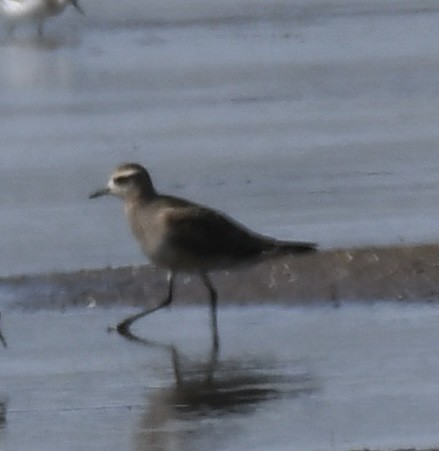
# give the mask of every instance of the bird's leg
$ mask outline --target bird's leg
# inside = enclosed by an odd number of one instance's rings
[[[183,379],[182,375],[180,357],[179,353],[176,347],[172,345],[170,348],[171,350],[172,361],[176,383],[177,388],[178,388],[182,387],[183,383]]]
[[[43,26],[44,22],[42,21],[40,21],[38,25],[37,30],[38,38],[41,39],[43,38],[44,32]]]
[[[6,340],[3,335],[1,331],[0,332],[0,341],[5,348],[7,347],[7,343]]]
[[[210,280],[206,273],[201,273],[200,276],[203,283],[209,292],[210,303],[211,323],[211,327],[214,353],[217,353],[219,348],[219,341],[217,319],[217,293]]]
[[[130,328],[133,323],[139,319],[162,308],[170,305],[173,299],[173,295],[175,276],[174,272],[170,271],[168,274],[168,292],[167,296],[161,303],[154,307],[145,310],[135,315],[130,316],[126,318],[118,324],[116,328],[119,334],[126,336],[130,335]]]

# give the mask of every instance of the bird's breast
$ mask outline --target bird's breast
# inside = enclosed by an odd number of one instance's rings
[[[132,231],[139,243],[143,251],[154,263],[158,264],[158,256],[161,246],[162,248],[165,233],[165,229],[160,217],[153,211],[146,209],[136,210],[138,209],[127,207],[126,211]]]

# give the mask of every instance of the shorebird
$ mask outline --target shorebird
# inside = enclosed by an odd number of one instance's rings
[[[43,27],[44,21],[48,18],[62,13],[67,6],[70,5],[74,6],[82,15],[84,12],[77,0],[0,0],[0,14],[6,19],[8,34],[12,35],[17,24],[24,22],[36,22],[38,27],[38,34],[41,38],[43,34]]]
[[[172,303],[175,278],[178,273],[194,273],[199,275],[209,294],[211,317],[215,346],[218,346],[217,321],[217,293],[208,275],[211,271],[227,269],[247,265],[283,255],[308,253],[316,250],[316,243],[278,240],[255,233],[226,215],[208,207],[177,197],[160,194],[155,189],[148,171],[138,163],[129,163],[118,166],[110,177],[106,187],[91,194],[91,199],[110,194],[122,199],[132,232],[139,242],[143,251],[156,266],[168,269],[168,292],[166,298],[158,305],[126,318],[117,325],[118,332],[125,336],[130,335],[129,329],[133,322]]]

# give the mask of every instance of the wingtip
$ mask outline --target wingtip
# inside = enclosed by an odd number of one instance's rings
[[[299,242],[298,245],[298,250],[299,252],[308,253],[312,253],[317,252],[318,248],[318,244],[317,243],[313,243],[309,242],[311,243],[303,243],[301,246]]]
[[[313,242],[285,242],[280,242],[280,249],[282,253],[300,254],[311,253],[317,252],[318,248],[318,244]]]

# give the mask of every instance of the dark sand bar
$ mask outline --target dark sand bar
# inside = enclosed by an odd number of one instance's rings
[[[366,302],[382,301],[435,302],[439,297],[439,244],[427,245],[327,250],[311,255],[281,258],[251,267],[228,272],[213,273],[213,279],[219,291],[220,305],[231,304],[259,304],[306,305],[315,303]],[[65,273],[56,273],[10,277],[1,279],[0,286],[4,306],[36,309],[43,308],[64,308],[72,306],[141,305],[158,301],[166,293],[166,272],[149,265],[129,267],[107,268]],[[197,304],[207,302],[207,294],[197,277],[183,274],[177,278],[176,304]]]

